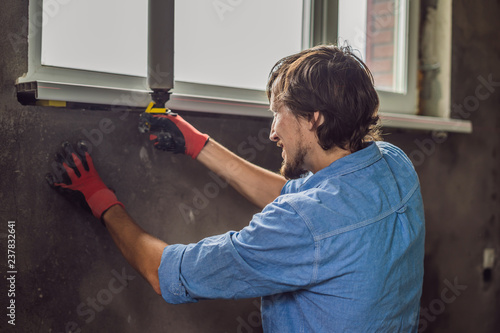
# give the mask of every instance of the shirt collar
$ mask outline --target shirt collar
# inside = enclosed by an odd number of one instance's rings
[[[323,181],[329,178],[337,177],[360,170],[374,163],[382,158],[382,154],[377,144],[371,141],[368,146],[354,153],[352,153],[335,161],[328,166],[314,174],[308,177],[300,187],[301,190],[315,187]]]

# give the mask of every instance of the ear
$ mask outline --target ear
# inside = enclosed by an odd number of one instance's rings
[[[319,126],[323,124],[324,120],[324,117],[320,111],[315,111],[309,122],[309,130],[316,130]]]

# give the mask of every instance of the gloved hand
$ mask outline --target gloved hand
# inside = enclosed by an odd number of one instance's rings
[[[122,203],[118,201],[116,196],[102,181],[94,167],[92,159],[88,151],[88,145],[82,140],[77,143],[77,153],[73,148],[70,143],[64,141],[63,146],[65,157],[60,154],[56,154],[56,161],[54,165],[57,170],[55,174],[48,174],[46,177],[47,182],[53,187],[69,198],[77,201],[85,208],[89,208],[96,218],[100,219],[106,210],[115,205],[120,205],[123,207]]]
[[[150,140],[154,142],[155,148],[176,153],[182,153],[190,156],[195,159],[208,141],[209,136],[200,132],[176,113],[170,112],[162,114],[145,113],[141,113],[139,129],[142,133],[150,132]]]

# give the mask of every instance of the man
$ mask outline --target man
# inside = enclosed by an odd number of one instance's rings
[[[279,60],[271,72],[267,91],[274,117],[269,138],[282,148],[283,163],[280,175],[263,169],[238,157],[176,115],[156,115],[155,122],[170,126],[175,145],[165,145],[163,134],[153,133],[150,137],[157,148],[184,152],[223,177],[244,196],[263,209],[240,231],[207,238],[193,245],[169,245],[149,235],[137,226],[113,193],[101,182],[83,143],[76,154],[68,144],[65,149],[73,156],[62,165],[72,183],[59,179],[52,185],[82,193],[95,216],[103,221],[123,255],[168,303],[196,302],[201,299],[262,297],[262,321],[265,332],[417,332],[423,273],[424,235],[424,214],[418,179],[411,162],[401,150],[390,144],[378,141],[378,99],[371,74],[363,62],[347,48],[319,46]],[[225,168],[235,164],[239,168]]]

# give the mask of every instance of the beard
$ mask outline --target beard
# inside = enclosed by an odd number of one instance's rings
[[[280,174],[288,180],[297,179],[309,172],[303,168],[306,151],[305,147],[300,146],[296,154],[291,161],[283,160],[282,165],[280,170]]]

